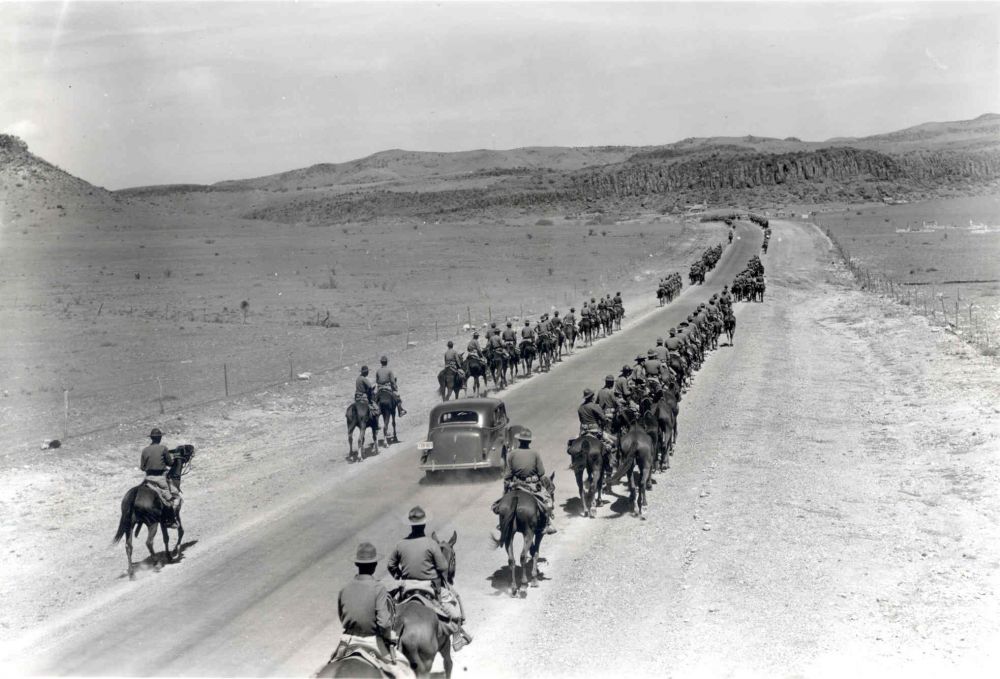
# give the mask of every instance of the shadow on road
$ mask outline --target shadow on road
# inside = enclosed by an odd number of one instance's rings
[[[158,534],[156,539],[161,546],[161,550],[156,552],[142,560],[133,562],[136,572],[150,570],[157,571],[164,566],[172,566],[177,564],[184,560],[186,550],[191,547],[197,544],[199,540],[192,540],[181,543],[177,554],[172,561],[167,561],[165,552],[162,549],[162,537]],[[144,541],[133,544],[135,549],[145,549]],[[122,573],[117,579],[126,579],[129,577],[127,573]]]

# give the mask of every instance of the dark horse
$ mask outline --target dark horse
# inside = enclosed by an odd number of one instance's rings
[[[577,326],[573,322],[568,324],[564,325],[565,340],[568,354],[572,354],[575,343],[578,333]]]
[[[372,436],[375,454],[378,454],[378,425],[379,411],[369,407],[367,400],[357,400],[346,408],[345,414],[347,425],[347,436],[349,444],[349,454],[347,458],[349,461],[360,460],[363,455],[367,428],[372,429]],[[354,447],[354,432],[356,428],[360,430],[357,453]]]
[[[507,376],[508,366],[508,359],[505,351],[493,350],[487,355],[491,377],[497,389],[505,388],[508,384]]]
[[[531,377],[532,364],[536,354],[535,344],[530,340],[526,340],[521,342],[520,351],[521,357],[524,362],[524,375]]]
[[[622,435],[620,444],[622,457],[620,469],[627,473],[630,502],[633,508],[632,514],[645,520],[641,510],[647,505],[646,494],[647,487],[650,483],[655,444],[654,437],[658,425],[652,412],[646,411],[639,422]]]
[[[664,391],[659,394],[658,398],[646,397],[641,404],[641,410],[651,412],[657,424],[654,439],[654,468],[663,471],[670,468],[669,458],[672,453],[676,423],[676,414],[677,402],[672,398],[674,394]]]
[[[184,532],[180,516],[180,506],[176,511],[164,505],[156,491],[148,487],[144,483],[130,489],[121,500],[121,518],[114,539],[115,544],[125,537],[129,579],[134,579],[134,566],[132,560],[133,538],[138,536],[143,525],[147,526],[147,537],[146,544],[156,568],[161,567],[156,562],[153,544],[158,528],[162,530],[166,561],[171,562],[175,556],[180,556],[180,547]],[[173,456],[173,463],[166,476],[179,490],[182,477],[195,452],[194,445],[185,444],[169,451]],[[170,552],[168,526],[171,520],[175,521],[178,532],[176,554]]]
[[[351,655],[338,659],[331,659],[315,676],[322,679],[342,677],[353,679],[381,679],[385,676],[381,670],[375,667],[366,660],[356,655]]]
[[[538,575],[538,554],[541,542],[544,536],[547,520],[535,497],[526,491],[515,488],[508,492],[500,502],[500,540],[491,537],[495,548],[502,546],[506,549],[511,577],[511,596],[516,597],[523,588],[521,579],[515,566],[513,542],[516,533],[522,533],[523,545],[520,559],[521,573],[527,581],[528,586],[537,587]],[[542,477],[542,482],[552,491],[554,482],[554,471],[549,477]]]
[[[468,380],[474,380],[474,388],[476,396],[485,396],[487,392],[488,376],[487,363],[483,360],[474,355],[467,355],[465,362],[465,367],[466,375],[464,389],[468,394]],[[482,392],[480,389],[480,378],[483,382]]]
[[[382,422],[381,427],[386,445],[388,445],[392,442],[398,442],[398,437],[396,429],[396,416],[398,403],[395,395],[390,388],[381,388],[376,392],[375,402],[378,407]],[[391,422],[392,432],[393,432],[391,440],[388,433]]]
[[[600,438],[590,435],[583,435],[578,438],[569,440],[567,444],[567,452],[571,457],[571,463],[576,479],[579,495],[583,509],[583,516],[596,517],[596,507],[602,504],[603,487],[606,467],[604,445]],[[586,487],[584,481],[584,472],[587,474]]]
[[[395,619],[395,628],[399,636],[399,648],[418,677],[429,677],[435,656],[441,653],[446,677],[450,678],[452,670],[451,645],[451,634],[447,627],[441,624],[437,614],[418,599],[411,599],[398,604]],[[454,533],[448,541],[441,541],[435,532],[430,536],[438,543],[448,564],[447,586],[453,585],[456,569],[455,546],[458,533]]]
[[[452,395],[458,400],[460,393],[464,387],[465,379],[459,372],[449,365],[442,369],[438,374],[439,394],[443,401],[447,401]]]
[[[736,320],[731,308],[726,314],[723,321],[723,327],[729,339],[729,345],[733,346],[734,335],[736,326]]]

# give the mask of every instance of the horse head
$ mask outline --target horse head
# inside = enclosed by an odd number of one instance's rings
[[[436,532],[432,532],[431,537],[440,547],[445,558],[448,563],[447,579],[449,584],[453,584],[456,570],[456,558],[454,546],[457,541],[457,531],[453,531],[453,535],[447,541],[443,541],[438,538]]]

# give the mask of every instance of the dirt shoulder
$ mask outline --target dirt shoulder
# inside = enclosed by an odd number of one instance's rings
[[[478,637],[489,641],[464,650],[458,664],[474,676],[618,676],[626,667],[633,676],[831,676],[835,674],[943,676],[959,669],[985,677],[999,647],[1000,519],[1000,384],[996,363],[894,304],[855,290],[828,250],[828,241],[812,226],[778,222],[767,258],[769,292],[764,304],[740,305],[735,348],[723,347],[711,356],[681,405],[680,438],[672,470],[656,477],[648,521],[620,518],[578,519],[550,546],[544,571],[549,580],[522,602],[505,602]]]

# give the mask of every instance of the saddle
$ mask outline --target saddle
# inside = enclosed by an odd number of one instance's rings
[[[457,630],[449,614],[442,606],[439,600],[439,593],[433,582],[429,581],[409,579],[393,581],[390,585],[389,589],[394,592],[394,603],[401,604],[410,601],[417,601],[436,614],[440,624],[446,627],[450,634]]]
[[[345,635],[341,639],[337,648],[331,657],[330,661],[342,660],[351,657],[358,658],[370,665],[384,676],[396,679],[402,679],[413,676],[406,662],[398,660],[395,664],[383,657],[383,650],[375,637],[362,637],[351,635]]]

